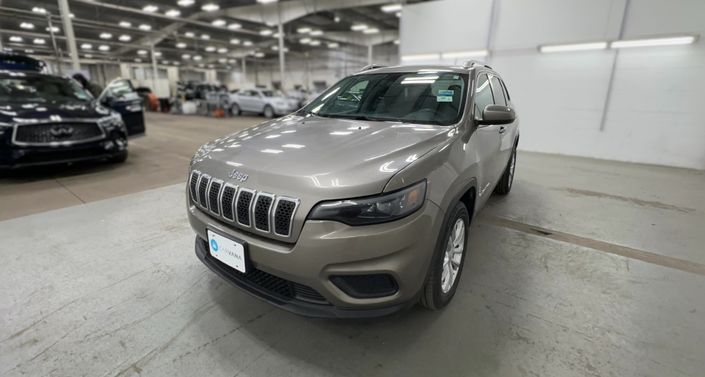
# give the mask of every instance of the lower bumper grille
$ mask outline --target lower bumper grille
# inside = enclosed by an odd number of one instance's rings
[[[210,256],[208,252],[208,245],[207,241],[199,237],[198,240],[206,254],[206,259],[211,263],[218,265],[219,268],[228,271],[228,276],[233,279],[247,284],[256,286],[259,290],[268,295],[285,301],[296,300],[304,301],[310,303],[324,305],[329,305],[329,303],[322,295],[312,288],[307,286],[284,279],[252,267],[244,274],[228,266],[217,259]]]

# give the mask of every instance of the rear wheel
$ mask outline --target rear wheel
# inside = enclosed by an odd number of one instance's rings
[[[235,116],[239,116],[241,113],[241,112],[240,108],[238,104],[233,104],[231,107],[231,114]]]
[[[269,105],[265,106],[265,107],[263,112],[265,117],[270,119],[274,117],[274,109]]]
[[[494,192],[500,195],[507,195],[511,190],[515,173],[516,163],[516,146],[513,150],[504,172]]]
[[[446,306],[451,300],[456,292],[462,270],[467,248],[467,237],[470,219],[467,209],[462,202],[458,202],[450,212],[445,226],[439,236],[439,241],[431,263],[430,269],[420,302],[425,307],[432,310],[440,309]]]

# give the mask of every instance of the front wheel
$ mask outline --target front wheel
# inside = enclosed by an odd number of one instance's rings
[[[274,116],[274,110],[271,106],[267,105],[264,109],[264,116],[269,119],[273,118]]]
[[[238,116],[242,113],[241,112],[240,108],[238,104],[233,104],[231,107],[231,114],[234,116]]]
[[[462,270],[467,248],[468,230],[470,223],[470,216],[466,207],[461,201],[450,211],[446,224],[439,235],[440,239],[437,243],[437,249],[431,262],[430,270],[420,300],[421,305],[432,310],[440,309],[446,306],[451,300],[456,292]]]
[[[495,193],[499,195],[507,195],[511,190],[515,173],[516,163],[516,148],[514,148],[511,155],[504,172],[500,180],[495,189]]]

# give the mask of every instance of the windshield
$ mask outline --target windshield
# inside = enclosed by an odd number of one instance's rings
[[[468,76],[464,74],[428,70],[416,72],[365,74],[345,78],[303,109],[303,111],[325,117],[388,121],[445,125],[450,125],[459,121],[463,114]]]
[[[272,97],[274,96],[274,92],[271,90],[262,90],[261,93],[266,97]]]
[[[39,75],[25,75],[21,73],[15,73],[8,76],[4,75],[0,77],[0,102],[37,101],[47,102],[60,101],[90,101],[93,97],[80,87],[80,85],[72,80],[60,77]]]

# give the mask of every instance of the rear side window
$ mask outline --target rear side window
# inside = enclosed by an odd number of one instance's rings
[[[475,95],[474,108],[475,119],[482,120],[483,109],[484,110],[486,106],[494,104],[493,96],[489,81],[486,74],[481,74],[478,79],[475,91]]]
[[[506,106],[507,104],[503,90],[502,86],[498,78],[494,76],[490,76],[491,85],[492,87],[492,91],[496,105],[501,105]]]

